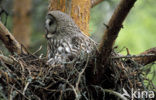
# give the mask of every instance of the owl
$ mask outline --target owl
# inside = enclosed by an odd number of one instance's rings
[[[47,40],[47,54],[49,61],[48,59],[48,64],[52,65],[64,63],[71,61],[76,57],[82,54],[88,54],[92,52],[96,47],[96,43],[90,38],[84,34],[83,33],[75,23],[72,18],[68,15],[60,11],[51,11],[47,14],[45,24],[46,36],[45,36]]]

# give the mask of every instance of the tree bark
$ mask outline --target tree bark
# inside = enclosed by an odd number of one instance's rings
[[[80,27],[81,31],[85,32],[84,33],[84,34],[89,35],[89,23],[90,15],[91,1],[89,0],[81,0],[83,1],[79,0],[50,0],[49,9],[49,11],[54,10],[59,10],[68,14],[71,15],[71,16],[74,20],[76,24]]]
[[[6,48],[10,51],[10,53],[14,54],[15,53],[19,54],[24,53],[25,53],[27,52],[23,49],[25,48],[22,48],[20,44],[14,37],[13,35],[12,37],[12,35],[8,30],[2,23],[1,21],[0,24],[0,41],[1,39],[4,44],[5,44]]]
[[[16,39],[22,44],[26,47],[28,47],[30,43],[31,27],[31,12],[30,14],[31,10],[31,0],[14,0],[14,9],[13,24],[13,32]]]

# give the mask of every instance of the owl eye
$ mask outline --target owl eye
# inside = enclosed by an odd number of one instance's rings
[[[52,19],[49,23],[49,27],[50,26],[55,23],[54,22]]]

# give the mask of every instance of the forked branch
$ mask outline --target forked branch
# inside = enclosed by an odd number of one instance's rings
[[[102,62],[106,63],[108,58],[109,58],[110,54],[111,54],[112,48],[116,39],[121,28],[123,27],[122,24],[128,14],[130,10],[133,6],[136,0],[121,0],[118,6],[115,10],[107,26],[107,29],[105,30],[103,38],[99,47],[100,57],[100,61],[102,58]]]

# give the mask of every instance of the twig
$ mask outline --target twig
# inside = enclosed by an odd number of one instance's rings
[[[150,56],[140,57],[134,58],[134,62],[135,61],[140,64],[142,65],[146,65],[155,61],[156,61],[156,47],[154,48],[149,49],[142,53],[140,55],[145,55],[152,54],[155,56]],[[138,55],[138,56],[139,56],[139,55]]]
[[[105,0],[92,0],[91,3],[91,8],[95,7],[95,6],[104,1]]]
[[[81,80],[82,75],[85,71],[88,64],[89,58],[89,56],[87,56],[87,60],[85,66],[79,74],[78,76],[78,80],[77,80],[75,89],[77,93],[78,94],[79,94],[76,98],[76,100],[79,100],[80,97],[79,84]]]
[[[0,60],[3,60],[4,63],[9,64],[10,64],[10,65],[14,63],[12,59],[3,55],[0,54]]]
[[[69,81],[59,76],[58,75],[59,79],[60,79],[69,85],[72,89],[75,95],[75,100],[79,100],[79,96],[74,86],[72,84],[71,85]]]
[[[7,69],[9,71],[7,72],[13,73],[13,71],[8,68],[8,67],[3,60],[0,60],[3,67]]]
[[[79,100],[79,96],[74,86],[67,81],[65,82],[71,87],[75,94],[75,98],[76,96],[75,100]]]
[[[76,90],[79,91],[79,89],[78,89],[81,78],[83,73],[84,73],[87,66],[88,65],[89,57],[87,57],[87,61],[85,65],[85,66],[80,73],[79,73],[77,82],[76,83]]]
[[[42,48],[42,45],[41,45],[38,50],[33,53],[32,55],[34,55],[39,52]]]
[[[22,95],[23,95],[24,98],[28,100],[31,100],[29,98],[24,95],[23,94],[22,92],[10,84],[7,84],[14,89],[19,93]]]
[[[156,57],[156,55],[152,54],[146,54],[144,55],[133,55],[121,56],[112,57],[110,58],[114,59],[127,58],[134,58],[147,57]]]
[[[17,53],[17,54],[26,53],[26,51],[22,48],[20,44],[8,30],[2,23],[0,20],[0,38],[5,45],[6,47],[12,54]]]
[[[129,100],[127,98],[122,95],[122,94],[112,90],[107,89],[103,89],[102,87],[94,85],[91,85],[95,88],[98,88],[99,89],[105,93],[106,92],[114,95],[118,97],[123,100]]]
[[[25,86],[23,91],[23,95],[25,95],[25,92],[28,87],[30,83],[29,81],[28,81]]]
[[[0,91],[0,94],[4,100],[8,100],[9,99],[5,96],[7,95],[2,94],[4,93]]]
[[[9,100],[13,100],[13,96],[11,95],[13,94],[12,91],[13,93],[13,88],[11,88],[9,98]],[[14,85],[13,86],[14,88]]]

